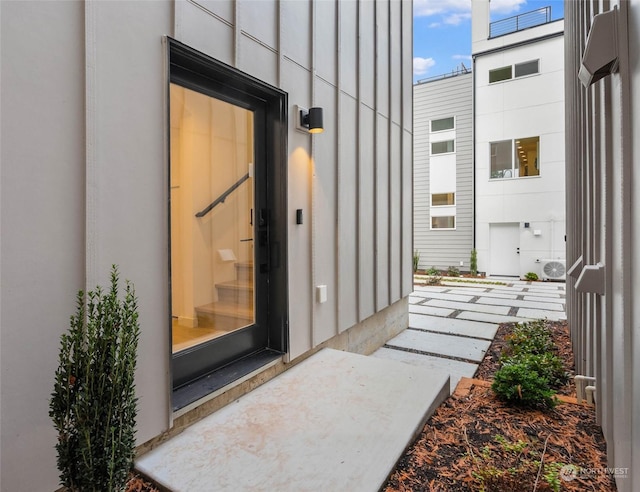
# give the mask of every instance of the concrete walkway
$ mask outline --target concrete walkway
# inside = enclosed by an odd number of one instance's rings
[[[506,278],[489,278],[482,282],[443,281],[443,286],[417,286],[410,298],[409,328],[374,353],[373,357],[398,361],[424,367],[432,371],[450,375],[450,392],[452,393],[461,377],[473,377],[495,335],[499,323],[543,318],[557,320],[565,318],[565,284],[557,282],[529,282]]]
[[[435,409],[455,387],[461,376],[473,377],[501,322],[541,318],[558,319],[564,316],[564,283],[531,283],[502,279],[489,279],[502,284],[448,282],[444,285],[431,287],[417,286],[410,299],[409,327],[369,357],[328,349],[324,349],[234,402],[200,421],[137,460],[137,469],[173,492],[246,491],[352,491],[373,492],[379,490],[408,445]]]

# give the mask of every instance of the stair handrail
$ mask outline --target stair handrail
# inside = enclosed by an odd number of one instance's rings
[[[195,214],[196,217],[200,218],[204,216],[212,210],[217,205],[224,202],[229,195],[234,191],[245,181],[250,178],[250,173],[248,173],[242,177],[206,207],[206,208]]]

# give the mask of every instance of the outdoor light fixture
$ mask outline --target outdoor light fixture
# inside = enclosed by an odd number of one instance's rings
[[[297,105],[298,118],[296,127],[301,131],[311,133],[321,133],[324,131],[323,122],[323,108],[317,107],[313,107],[308,109],[298,106]]]

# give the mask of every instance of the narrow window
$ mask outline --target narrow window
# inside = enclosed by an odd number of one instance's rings
[[[489,83],[492,83],[512,79],[512,66],[503,67],[489,71]]]
[[[441,216],[437,217],[431,217],[431,229],[455,229],[455,216]]]
[[[535,60],[527,62],[521,63],[515,65],[515,77],[521,77],[525,76],[539,73],[539,60]]]
[[[438,193],[436,194],[432,194],[431,205],[434,206],[440,206],[455,205],[455,193]]]
[[[446,140],[448,141],[432,142],[431,147],[431,155],[439,154],[448,153],[454,152],[454,140]]]
[[[449,117],[447,118],[439,119],[431,121],[431,132],[435,132],[447,130],[454,129],[454,117]]]
[[[507,140],[490,143],[491,149],[490,176],[492,179],[499,178],[508,178],[513,177],[512,162],[512,140]]]

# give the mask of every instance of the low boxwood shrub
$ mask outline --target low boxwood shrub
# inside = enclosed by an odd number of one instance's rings
[[[522,406],[535,408],[548,409],[555,407],[557,400],[554,392],[549,386],[549,382],[527,363],[523,362],[519,362],[505,365],[496,373],[492,385],[492,389],[500,399],[509,403]]]

